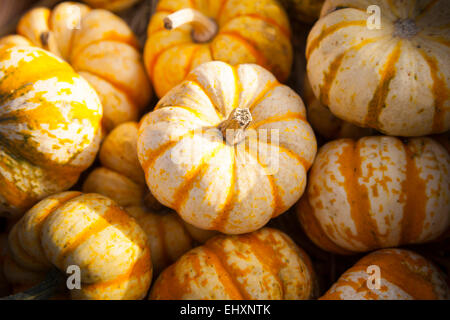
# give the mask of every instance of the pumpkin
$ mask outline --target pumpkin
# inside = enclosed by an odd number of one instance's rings
[[[139,130],[138,145],[138,156],[145,173],[147,184],[158,201],[174,210],[187,222],[201,229],[214,230],[229,234],[236,234],[254,231],[265,225],[272,217],[276,217],[291,207],[303,193],[306,183],[306,173],[314,158],[316,151],[315,135],[306,120],[306,112],[301,98],[290,88],[279,83],[271,73],[258,65],[250,64],[232,66],[222,62],[216,61],[203,64],[191,72],[185,81],[171,90],[157,105],[154,111],[143,117]]]
[[[117,11],[121,11],[126,9],[141,1],[142,0],[83,0],[83,3],[84,2],[91,6],[95,8],[99,8],[108,10],[116,12]]]
[[[221,235],[208,240],[204,245],[196,248],[183,255],[177,262],[168,268],[159,276],[150,292],[149,299],[158,300],[204,300],[208,299],[217,300],[291,300],[310,299],[314,297],[316,290],[316,282],[314,272],[309,258],[303,250],[296,246],[292,240],[285,234],[275,229],[265,228],[249,234],[229,236]]]
[[[137,157],[137,150],[138,124],[134,122],[128,122],[115,127],[104,140],[99,153],[101,167],[94,169],[88,176],[83,185],[83,192],[90,193],[98,193],[109,197],[125,208],[128,213],[136,219],[148,237],[148,244],[150,248],[154,273],[157,274],[183,254],[192,248],[196,242],[202,243],[213,236],[216,232],[201,230],[189,225],[179,218],[175,212],[163,208],[150,193],[145,183],[144,174]]]
[[[10,35],[0,38],[0,49],[8,47],[21,46],[30,46],[32,45],[30,41],[23,37],[18,35]]]
[[[101,137],[100,125],[102,114],[101,104],[94,89],[66,63],[44,50],[34,47],[5,47],[0,48],[0,164],[0,215],[10,218],[17,218],[38,201],[46,196],[69,189],[77,180],[81,172],[91,165],[98,150]]]
[[[324,300],[416,300],[446,300],[450,299],[450,291],[448,286],[445,281],[445,277],[440,270],[429,261],[415,252],[402,249],[384,249],[373,252],[359,260],[353,267],[346,271],[330,289],[319,299]],[[367,271],[370,266],[378,267],[380,272],[380,277],[379,288],[374,287],[369,288],[377,283],[368,278],[374,274],[372,270]]]
[[[333,115],[330,111],[327,106],[322,105],[319,100],[315,97],[308,80],[305,76],[303,90],[303,96],[307,109],[308,120],[315,131],[328,140],[332,140],[344,138],[350,138],[357,139],[366,136],[372,135],[376,133],[373,129],[367,128],[362,128],[340,119]]]
[[[136,221],[109,198],[96,194],[83,194],[79,192],[71,191],[53,195],[43,200],[30,209],[13,228],[9,235],[9,247],[11,258],[5,271],[7,277],[12,283],[38,280],[54,265],[64,274],[69,266],[74,265],[80,267],[81,289],[74,289],[70,291],[72,299],[143,299],[150,285],[152,274],[152,267],[150,259],[150,250],[147,244],[147,237]],[[29,279],[23,276],[29,274]]]
[[[288,18],[283,9],[275,0],[223,0],[219,1],[199,0],[192,1],[186,0],[163,0],[158,3],[156,12],[151,19],[148,28],[148,39],[145,46],[144,59],[148,73],[152,80],[156,94],[160,97],[164,96],[169,90],[184,80],[188,73],[202,63],[214,60],[223,61],[233,65],[245,63],[256,63],[270,70],[282,82],[287,80],[291,69],[293,58],[292,46],[290,40],[290,27]]]
[[[436,239],[446,231],[450,224],[449,218],[450,206],[450,155],[439,143],[429,138],[413,138],[402,140],[392,137],[379,136],[375,137],[365,137],[358,140],[347,139],[335,140],[321,147],[310,173],[308,188],[297,207],[298,218],[307,234],[317,245],[325,250],[338,253],[364,252],[379,248],[400,246],[405,244],[422,243]]]
[[[47,8],[36,8],[29,11],[20,20],[16,32],[27,39],[34,45],[46,49],[70,63],[77,73],[84,77],[98,93],[104,110],[103,123],[107,132],[122,122],[137,120],[140,114],[151,98],[151,89],[139,49],[138,41],[132,31],[122,19],[108,11],[100,9],[91,10],[88,6],[79,3],[69,2],[63,2],[51,10]]]
[[[288,12],[292,13],[294,19],[300,21],[300,22],[311,23],[319,18],[321,9],[323,5],[324,0],[279,0],[285,7]]]
[[[331,112],[339,118],[362,127],[369,127],[388,135],[407,136],[420,136],[435,133],[441,133],[450,129],[450,96],[449,92],[450,66],[448,58],[450,54],[449,42],[450,28],[448,21],[450,6],[446,5],[446,0],[435,1],[429,0],[425,1],[353,0],[329,0],[324,3],[320,20],[313,27],[308,37],[306,50],[307,64],[307,71],[315,96],[320,98],[320,102],[330,108]],[[373,28],[369,23],[377,14],[365,12],[370,5],[377,5],[381,12],[380,29]]]

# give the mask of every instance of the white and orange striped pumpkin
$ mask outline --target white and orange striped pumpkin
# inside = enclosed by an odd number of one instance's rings
[[[128,213],[136,219],[148,237],[148,242],[151,252],[154,274],[157,274],[197,243],[203,243],[217,233],[211,231],[201,230],[185,223],[175,212],[163,208],[151,194],[146,185],[143,171],[137,157],[137,150],[138,124],[134,122],[127,122],[118,126],[109,133],[103,141],[99,154],[100,162],[102,166],[93,170],[84,181],[83,192],[90,193],[98,193],[109,197],[125,208]]]
[[[357,139],[366,136],[374,135],[376,131],[372,129],[359,127],[348,122],[338,118],[332,114],[328,107],[321,104],[319,99],[316,98],[312,90],[307,77],[307,75],[304,80],[303,89],[303,94],[302,96],[305,101],[307,109],[308,120],[314,130],[327,140],[332,140],[344,138],[350,138]]]
[[[291,32],[288,18],[281,5],[275,0],[218,0],[214,1],[206,0],[160,0],[155,13],[152,17],[148,27],[147,40],[144,52],[144,58],[148,73],[152,80],[156,94],[160,97],[164,96],[169,90],[184,80],[188,73],[196,67],[205,62],[216,60],[221,61],[234,65],[246,63],[256,63],[271,71],[282,82],[286,81],[290,74],[293,58],[293,52],[290,40]],[[165,29],[169,25],[175,29],[169,30]],[[170,22],[166,21],[170,17]]]
[[[393,247],[406,244],[422,243],[436,239],[446,231],[450,224],[450,155],[439,143],[429,138],[411,138],[403,141],[394,137],[379,136],[362,138],[357,141],[349,139],[336,140],[325,145],[320,149],[310,173],[308,187],[304,197],[300,200],[297,210],[300,221],[308,236],[320,247],[328,251],[340,253],[363,252],[385,247]]]
[[[310,259],[305,252],[301,249],[285,234],[275,229],[265,228],[258,231],[244,235],[224,236],[217,236],[211,239],[202,246],[196,248],[183,255],[179,260],[164,271],[156,281],[150,292],[149,299],[158,300],[239,300],[243,299],[254,300],[297,300],[312,299],[316,293],[316,280]]]
[[[233,66],[216,61],[203,64],[191,72],[185,81],[174,88],[160,100],[154,111],[146,115],[141,121],[138,142],[138,156],[145,173],[148,186],[155,197],[163,204],[173,209],[187,222],[201,229],[220,231],[227,234],[236,234],[254,231],[265,225],[268,221],[289,209],[301,196],[306,185],[306,173],[313,161],[316,151],[316,142],[314,134],[306,119],[306,112],[301,98],[287,86],[280,84],[272,74],[258,65],[248,64]]]
[[[74,264],[80,268],[81,282],[81,289],[74,289],[70,291],[72,299],[141,299],[145,297],[150,286],[152,275],[152,267],[149,248],[147,244],[147,237],[136,221],[110,199],[97,194],[83,194],[79,192],[65,192],[48,197],[37,204],[25,214],[13,228],[9,235],[10,258],[5,265],[5,274],[9,281],[15,285],[21,284],[30,286],[54,266],[65,274],[68,267]]]
[[[115,12],[124,10],[143,0],[83,0],[83,2],[84,2],[91,6],[95,8],[99,8],[109,10]]]
[[[10,218],[17,218],[38,201],[51,194],[66,190],[75,184],[81,172],[91,165],[98,150],[101,137],[101,125],[102,109],[100,101],[94,89],[66,63],[44,50],[34,47],[5,47],[0,47],[0,215]]]
[[[103,122],[104,128],[108,131],[123,122],[137,120],[151,98],[151,87],[143,64],[138,42],[132,31],[122,19],[108,11],[100,9],[93,10],[84,4],[71,2],[63,2],[51,10],[47,8],[35,8],[26,13],[21,19],[17,27],[17,33],[27,39],[34,45],[46,49],[65,60],[82,76],[92,85],[97,92],[102,103],[104,111]]]
[[[446,0],[406,1],[374,0],[327,0],[322,8],[321,19],[315,24],[308,37],[306,51],[308,76],[315,95],[320,98],[321,103],[328,106],[334,115],[342,119],[358,125],[373,128],[388,135],[407,136],[419,136],[443,132],[450,129],[450,72],[449,23],[450,7]],[[367,13],[368,6],[377,5],[381,11],[380,30],[369,24],[376,13]]]
[[[361,259],[351,268],[344,273],[338,280],[319,300],[433,300],[446,300],[450,299],[450,291],[443,274],[440,270],[429,261],[420,255],[408,250],[400,249],[382,249],[369,254]],[[374,267],[379,267],[379,286],[377,289],[377,283],[375,279]]]

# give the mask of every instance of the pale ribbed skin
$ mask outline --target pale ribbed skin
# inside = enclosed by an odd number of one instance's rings
[[[363,252],[385,247],[394,247],[405,244],[422,243],[436,239],[448,229],[450,220],[450,156],[443,146],[430,138],[413,138],[401,141],[395,137],[364,137],[357,141],[346,139],[337,140],[324,145],[319,151],[310,173],[307,191],[297,207],[299,218],[306,232],[315,243],[326,250],[340,253]]]
[[[150,84],[144,67],[136,38],[132,31],[122,19],[108,11],[101,9],[92,10],[84,4],[69,2],[63,2],[51,10],[44,8],[32,9],[23,16],[19,22],[16,32],[28,39],[33,45],[42,47],[61,57],[71,64],[73,68],[89,82],[97,92],[104,108],[103,124],[107,132],[122,122],[138,120],[141,112],[150,100],[152,93]],[[50,31],[49,46],[42,42],[42,34]]]
[[[405,1],[371,0],[329,0],[324,3],[320,20],[315,24],[308,37],[306,52],[308,76],[315,94],[339,118],[361,126],[373,128],[388,135],[407,136],[418,136],[444,132],[450,129],[450,97],[448,93],[450,86],[449,43],[450,37],[450,28],[448,21],[450,10],[447,0]],[[367,20],[370,15],[366,11],[369,5],[378,5],[381,10],[381,29],[370,30],[367,26]],[[407,33],[395,23],[408,19],[410,25]],[[414,35],[415,28],[410,26],[414,22],[418,32]],[[345,8],[334,11],[338,7]]]
[[[10,35],[0,38],[0,49],[4,49],[5,47],[22,46],[32,46],[31,42],[27,39],[19,35]]]
[[[305,110],[302,100],[293,90],[279,83],[271,73],[259,66],[247,64],[234,67],[222,62],[210,62],[202,65],[190,73],[186,80],[161,99],[154,111],[146,115],[141,121],[138,142],[138,156],[146,175],[147,184],[155,197],[163,204],[173,209],[187,222],[201,229],[215,230],[228,234],[236,234],[254,231],[262,227],[272,218],[284,212],[297,201],[302,194],[306,184],[306,173],[314,158],[316,151],[315,135],[306,120]],[[234,147],[226,143],[217,126],[228,117],[231,111],[237,107],[250,109],[253,120],[248,128],[246,139]],[[278,130],[279,146],[270,140],[272,129]],[[263,132],[266,128],[268,139],[263,138]],[[259,150],[248,146],[260,144]]]
[[[136,221],[110,199],[97,194],[83,194],[79,192],[65,192],[48,197],[37,204],[14,226],[9,235],[9,246],[13,263],[6,274],[8,280],[23,282],[31,279],[16,277],[25,271],[32,275],[40,275],[54,265],[64,273],[69,265],[78,265],[81,270],[81,290],[70,290],[72,299],[143,299],[151,283],[152,267],[149,248],[147,244],[147,237]]]
[[[117,126],[104,140],[100,152],[100,161],[102,166],[91,172],[83,184],[83,191],[102,194],[109,197],[125,208],[138,222],[148,237],[148,244],[151,250],[152,262],[155,274],[157,274],[183,254],[189,250],[198,242],[203,243],[216,234],[216,232],[199,229],[187,224],[172,211],[163,208],[151,194],[146,186],[143,172],[137,157],[137,148],[138,124],[134,122],[128,122]]]
[[[308,256],[286,235],[280,231],[268,228],[264,228],[253,233],[236,236],[218,236],[211,239],[204,245],[191,250],[163,272],[156,281],[150,293],[149,299],[160,300],[217,300],[221,299],[230,300],[248,299],[253,300],[289,300],[312,299],[315,294],[315,276]]]
[[[0,51],[0,169],[0,214],[12,218],[17,218],[39,200],[47,196],[70,188],[77,180],[81,172],[91,165],[99,148],[101,131],[100,126],[102,114],[102,107],[95,90],[66,63],[46,51],[33,47],[3,47]]]
[[[119,11],[124,10],[128,8],[141,1],[142,0],[83,0],[83,3],[84,2],[95,8],[100,8],[112,11]]]
[[[158,2],[156,12],[152,17],[148,27],[148,39],[145,47],[144,58],[147,71],[152,80],[156,94],[160,97],[164,96],[169,90],[183,81],[189,72],[202,63],[215,60],[226,62],[233,65],[248,63],[256,63],[270,70],[282,82],[286,81],[290,73],[293,59],[292,46],[290,42],[290,27],[288,17],[279,3],[275,0],[218,0],[214,1],[204,0],[163,0]],[[170,14],[185,8],[192,8],[215,20],[219,28],[218,32],[211,41],[204,43],[195,43],[191,34],[192,26],[186,25],[169,31],[164,28],[164,18]]]
[[[430,262],[423,257],[411,251],[400,249],[383,249],[372,253],[364,257],[342,275],[338,280],[320,299],[325,300],[435,300],[450,300],[450,290],[441,271]],[[368,266],[378,266],[380,269],[380,287],[371,289],[367,285],[368,280],[373,284],[369,279],[373,272],[367,273]]]
[[[342,120],[333,115],[329,109],[329,108],[321,104],[319,99],[316,98],[310,86],[307,76],[305,76],[303,90],[303,96],[307,109],[308,120],[314,130],[327,140],[332,140],[344,138],[350,138],[357,139],[366,136],[374,135],[376,131],[372,129],[359,127],[348,122]]]

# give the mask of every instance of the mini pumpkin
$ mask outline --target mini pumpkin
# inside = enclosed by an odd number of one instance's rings
[[[151,282],[152,268],[149,248],[147,244],[147,237],[136,221],[109,198],[96,194],[85,194],[72,191],[53,195],[41,201],[25,214],[19,222],[14,226],[9,235],[9,249],[12,257],[5,266],[6,276],[11,283],[29,285],[41,279],[46,272],[55,266],[64,274],[69,266],[74,265],[80,267],[81,289],[74,289],[70,291],[72,299],[144,299]]]
[[[209,240],[202,246],[196,248],[183,255],[179,260],[164,271],[156,281],[150,292],[149,299],[158,300],[203,300],[207,299],[218,300],[291,300],[310,299],[314,297],[316,290],[316,282],[314,272],[309,258],[303,250],[296,246],[292,240],[285,234],[275,229],[264,228],[258,231],[248,234],[235,236],[217,236]]]
[[[303,22],[307,23],[311,23],[318,19],[320,15],[320,12],[324,2],[324,0],[279,0],[291,14],[294,19]]]
[[[328,140],[332,140],[344,138],[350,138],[357,139],[366,136],[374,135],[376,131],[369,128],[362,128],[340,119],[333,115],[327,106],[321,105],[320,100],[315,97],[308,80],[305,76],[303,88],[303,96],[307,108],[308,120],[315,131]]]
[[[358,140],[344,139],[329,142],[320,149],[310,173],[308,188],[298,205],[297,212],[301,223],[308,236],[320,247],[328,251],[341,253],[364,252],[379,248],[426,242],[436,239],[449,228],[450,196],[450,155],[439,143],[429,138],[414,138],[402,140],[392,137],[378,136],[376,137],[365,137]]]
[[[128,122],[115,127],[104,140],[99,153],[101,167],[94,169],[86,179],[83,185],[83,191],[87,193],[98,193],[109,197],[125,208],[128,213],[135,218],[147,235],[152,258],[154,274],[157,274],[183,254],[192,248],[196,242],[202,243],[217,233],[211,231],[201,230],[187,224],[174,212],[162,207],[148,190],[145,181],[144,174],[137,157],[137,150],[138,124],[134,122]]]
[[[66,63],[44,50],[34,47],[5,47],[0,48],[0,164],[0,215],[10,218],[17,218],[38,201],[46,196],[69,189],[77,180],[81,172],[91,165],[98,150],[101,137],[101,126],[102,108],[98,97],[93,88]]]
[[[450,290],[441,271],[428,260],[412,251],[400,249],[384,249],[373,252],[359,260],[353,267],[346,271],[330,289],[319,300],[439,300],[446,300],[450,299]],[[377,282],[372,280],[374,273],[373,269],[367,269],[373,267],[379,268],[380,276],[379,288],[376,287]]]
[[[450,129],[450,97],[449,92],[450,66],[448,58],[450,54],[448,17],[450,13],[450,6],[446,5],[446,0],[409,1],[369,0],[327,0],[324,4],[320,20],[313,27],[308,37],[306,51],[308,76],[315,95],[320,98],[321,103],[329,107],[332,113],[339,118],[364,127],[369,127],[388,135],[409,136],[418,136],[444,132]],[[375,5],[381,10],[381,18],[378,26],[369,24],[376,16],[377,12],[367,13],[367,7]]]
[[[148,39],[145,47],[144,58],[148,73],[153,81],[154,88],[158,97],[162,97],[173,87],[183,81],[189,72],[202,63],[214,60],[223,61],[233,65],[245,63],[256,63],[270,70],[283,83],[289,76],[293,59],[292,46],[290,42],[290,28],[289,21],[282,7],[274,0],[224,0],[220,1],[198,0],[193,1],[183,0],[160,0],[148,27]]]
[[[85,78],[97,92],[103,105],[104,113],[103,122],[104,128],[108,131],[123,122],[137,120],[150,99],[152,93],[139,50],[139,44],[133,32],[122,19],[108,11],[100,9],[93,10],[83,4],[71,2],[63,2],[51,10],[47,8],[36,8],[29,11],[21,18],[17,27],[17,33],[27,39],[34,45],[45,49],[62,58],[72,65],[76,72]]]
[[[119,11],[125,10],[126,9],[141,1],[142,0],[83,0],[83,3],[84,2],[91,6],[95,8],[99,8],[109,10],[114,12]]]
[[[148,186],[158,201],[174,210],[187,222],[201,229],[214,230],[229,234],[236,234],[254,231],[265,225],[272,217],[276,217],[291,207],[303,193],[306,183],[306,173],[314,158],[316,151],[316,142],[314,134],[306,119],[306,112],[301,98],[290,88],[279,83],[272,74],[260,66],[251,64],[232,66],[222,62],[216,61],[203,64],[190,73],[185,81],[173,89],[159,102],[154,111],[146,115],[141,121],[138,142],[138,156],[145,173]]]

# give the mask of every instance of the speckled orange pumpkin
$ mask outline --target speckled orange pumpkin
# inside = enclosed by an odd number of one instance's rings
[[[145,47],[144,58],[148,73],[152,79],[156,93],[160,98],[183,80],[191,70],[202,63],[214,60],[224,61],[233,65],[245,63],[256,63],[270,70],[280,81],[284,82],[290,74],[293,56],[290,40],[290,27],[288,19],[281,5],[275,0],[220,0],[215,1],[203,0],[163,0],[158,3],[157,10],[150,22],[148,29],[148,39]]]
[[[403,141],[393,137],[364,137],[357,141],[349,139],[336,140],[325,145],[320,149],[310,173],[308,187],[297,208],[299,218],[307,234],[317,245],[326,250],[339,253],[362,252],[385,247],[393,247],[405,244],[422,243],[433,240],[445,232],[449,226],[450,200],[450,155],[438,142],[428,138],[413,138]]]
[[[30,284],[42,278],[42,274],[55,266],[64,273],[71,264],[80,267],[81,288],[69,291],[73,299],[144,299],[151,282],[152,268],[149,248],[147,244],[147,237],[136,221],[110,199],[97,194],[83,194],[79,192],[65,192],[48,197],[37,204],[22,217],[9,233],[9,248],[12,256],[5,265],[5,275],[11,283]]]
[[[48,52],[35,47],[1,47],[0,53],[0,215],[10,218],[17,218],[38,201],[47,196],[70,188],[77,180],[81,172],[92,163],[98,150],[101,137],[101,128],[102,106],[94,89],[67,64]]]
[[[382,249],[374,252],[364,257],[342,275],[338,280],[320,299],[325,300],[433,300],[439,299],[446,300],[450,299],[450,290],[441,271],[425,258],[409,250],[395,249]],[[367,268],[373,266],[379,267],[380,273],[380,279],[379,288],[374,287],[377,283],[370,278],[375,273]]]
[[[372,129],[359,127],[348,122],[340,119],[333,115],[327,106],[322,105],[319,99],[316,98],[311,88],[307,76],[304,78],[303,93],[302,97],[304,98],[307,109],[308,120],[314,130],[327,140],[333,140],[343,138],[351,138],[355,139],[376,134],[376,131]]]
[[[100,9],[92,10],[87,5],[71,2],[63,2],[51,10],[47,8],[35,8],[26,13],[21,19],[17,28],[17,33],[26,38],[34,45],[45,49],[66,60],[82,76],[92,85],[97,92],[102,103],[104,111],[103,123],[106,130],[110,130],[122,122],[137,120],[140,114],[151,98],[151,89],[142,60],[137,40],[132,31],[122,19],[108,11]]]
[[[208,239],[217,234],[212,231],[201,230],[185,223],[175,212],[168,209],[164,209],[150,193],[145,183],[144,174],[138,160],[136,147],[138,134],[138,124],[134,122],[128,122],[115,127],[104,140],[99,154],[102,166],[92,171],[86,179],[83,185],[83,191],[102,194],[109,197],[125,208],[127,212],[135,218],[147,235],[152,258],[154,273],[157,274],[191,248],[198,242],[203,243]]]
[[[155,197],[163,204],[173,209],[187,222],[201,229],[215,230],[228,234],[236,234],[254,231],[265,225],[268,221],[289,209],[301,196],[306,185],[306,173],[314,158],[316,151],[316,142],[314,134],[306,119],[306,112],[301,98],[287,86],[280,84],[272,74],[258,65],[248,64],[233,66],[217,61],[203,64],[191,72],[185,81],[173,89],[159,102],[154,111],[146,115],[141,121],[138,142],[138,156],[146,175],[147,184]]]
[[[163,272],[156,281],[150,293],[149,299],[164,300],[176,299],[195,300],[216,300],[220,299],[229,300],[249,299],[254,300],[290,300],[311,299],[315,296],[316,282],[314,272],[308,256],[286,235],[280,231],[268,228],[264,228],[253,233],[236,236],[218,236],[211,239],[205,244],[190,251],[182,256],[178,261]]]
[[[108,10],[113,11],[120,11],[129,8],[141,0],[83,0],[83,2],[84,2],[95,8],[99,8]]]
[[[419,136],[444,132],[450,129],[450,48],[448,44],[450,40],[450,27],[449,23],[450,7],[447,0],[405,1],[375,0],[327,0],[324,4],[320,20],[315,24],[308,37],[306,51],[308,76],[315,95],[339,118],[364,127],[369,127],[388,135],[407,136]],[[375,13],[367,13],[367,8],[372,5],[377,5],[381,11],[380,29],[367,24]]]

